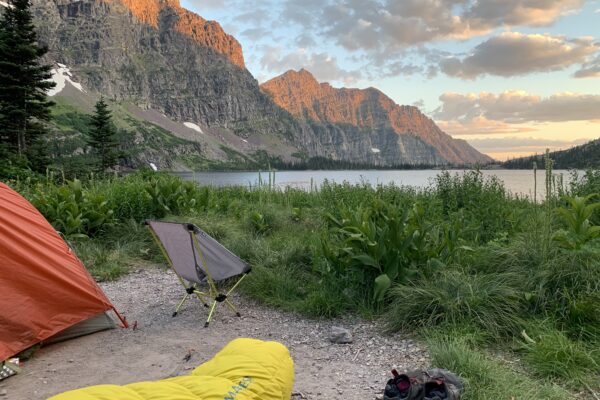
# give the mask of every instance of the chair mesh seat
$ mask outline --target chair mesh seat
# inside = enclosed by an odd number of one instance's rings
[[[219,303],[223,303],[239,317],[240,314],[228,298],[250,270],[250,266],[205,232],[193,224],[158,221],[146,221],[149,228],[167,260],[181,281],[186,293],[173,314],[175,317],[190,295],[194,295],[208,307],[207,299],[213,302],[205,326],[208,327],[216,308]],[[225,293],[220,292],[216,283],[236,277],[241,276],[229,291]],[[198,286],[203,283],[208,283],[208,291],[201,291]]]
[[[172,263],[173,268],[183,278],[191,282],[200,283],[206,279],[206,268],[214,281],[218,282],[250,271],[250,266],[223,246],[208,234],[193,224],[152,221],[148,221],[149,225],[160,240]],[[197,239],[201,254],[192,241],[190,230],[192,230]]]

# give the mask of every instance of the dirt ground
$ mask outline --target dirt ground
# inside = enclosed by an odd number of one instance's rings
[[[237,318],[225,307],[219,308],[214,321],[208,329],[202,328],[208,311],[197,301],[189,301],[178,317],[172,318],[171,314],[183,292],[178,280],[172,273],[158,270],[140,270],[114,282],[101,284],[107,295],[132,324],[137,320],[137,329],[115,329],[44,347],[38,351],[32,359],[22,364],[22,373],[0,383],[0,399],[21,400],[33,400],[44,399],[67,390],[98,384],[124,384],[139,381],[160,379],[189,373],[191,369],[212,357],[217,351],[234,338],[245,337],[279,341],[289,348],[295,363],[296,380],[293,399],[325,399],[367,400],[380,398],[391,368],[405,369],[425,366],[428,362],[426,352],[411,340],[401,336],[389,337],[380,335],[377,325],[360,320],[315,321],[267,308],[243,297],[236,297],[233,302],[239,306],[243,318]],[[333,325],[350,329],[355,337],[352,344],[331,344],[327,338]],[[183,357],[191,353],[191,358],[186,362]]]

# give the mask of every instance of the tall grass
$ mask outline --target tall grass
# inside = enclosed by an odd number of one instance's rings
[[[569,387],[578,388],[584,382],[589,381],[593,384],[593,377],[600,372],[600,350],[577,340],[571,340],[565,333],[555,330],[549,330],[533,336],[532,341],[525,344],[524,351],[524,357],[528,367],[536,374],[544,378],[557,378],[567,383]]]
[[[521,277],[513,273],[487,274],[466,274],[457,270],[444,270],[432,277],[407,284],[394,287],[389,295],[392,301],[385,318],[388,331],[406,330],[413,331],[419,328],[428,327],[453,325],[474,324],[496,340],[519,333],[523,327],[522,312],[524,300],[522,293]]]
[[[520,400],[540,399],[549,400],[561,400],[572,399],[573,395],[564,389],[546,382],[541,382],[531,378],[522,371],[515,370],[503,362],[493,358],[484,352],[475,348],[473,344],[467,339],[444,333],[438,333],[427,336],[427,344],[433,363],[437,366],[451,370],[460,375],[466,383],[465,400],[511,399]]]

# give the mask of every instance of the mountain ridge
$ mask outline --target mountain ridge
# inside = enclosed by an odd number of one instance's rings
[[[186,135],[196,135],[187,139],[200,143],[198,156],[204,158],[221,157],[235,152],[251,157],[258,152],[265,152],[289,164],[317,157],[372,166],[472,164],[489,160],[463,141],[453,141],[415,108],[399,106],[378,90],[371,89],[363,102],[367,109],[364,114],[373,120],[368,124],[356,122],[351,124],[299,117],[277,103],[259,85],[250,72],[218,48],[213,48],[212,43],[221,43],[223,29],[211,30],[203,18],[183,9],[177,0],[33,0],[35,18],[40,41],[49,47],[47,61],[64,66],[56,69],[68,70],[69,78],[91,94],[102,95],[116,103],[124,102],[148,113],[136,112],[141,119],[162,115],[175,124],[198,127],[193,130],[185,128]],[[204,31],[206,40],[197,40],[202,36],[189,33]],[[347,107],[350,113],[355,107],[350,101]],[[339,93],[354,93],[352,89],[344,89]],[[411,122],[412,116],[418,116],[420,120]],[[164,154],[167,166],[170,154]],[[240,45],[239,57],[244,60]],[[443,139],[435,143],[436,135]]]
[[[600,138],[599,138],[577,146],[562,150],[558,150],[550,152],[550,157],[553,161],[553,167],[556,169],[579,169],[596,168],[600,167]],[[501,166],[510,169],[529,169],[533,168],[533,161],[537,163],[538,168],[543,168],[544,164],[544,154],[537,154],[535,155],[521,157],[506,161]]]
[[[328,83],[319,83],[309,71],[303,68],[297,71],[291,70],[262,84],[261,89],[271,95],[275,103],[297,117],[308,119],[321,123],[348,124],[361,128],[378,129],[389,127],[398,135],[413,135],[436,149],[444,159],[451,163],[460,164],[466,160],[485,163],[493,160],[479,153],[464,141],[458,141],[441,131],[433,121],[422,113],[417,107],[397,104],[378,88],[370,87],[365,89],[347,88],[335,88]]]

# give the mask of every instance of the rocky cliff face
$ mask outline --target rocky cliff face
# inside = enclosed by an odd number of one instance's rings
[[[306,72],[289,73],[264,85],[262,91],[253,76],[245,69],[241,47],[235,39],[224,32],[218,23],[209,21],[182,8],[178,0],[32,0],[40,39],[49,46],[49,61],[66,65],[73,77],[88,92],[101,94],[116,102],[133,104],[140,109],[164,116],[175,122],[197,127],[194,140],[205,143],[208,135],[213,149],[225,146],[245,154],[263,149],[290,162],[296,152],[342,160],[379,165],[471,163],[488,159],[464,143],[453,141],[415,108],[398,106],[378,90],[335,89],[325,84],[320,84]],[[211,153],[204,153],[202,157],[212,157]]]
[[[198,43],[208,47],[224,55],[234,64],[245,69],[244,59],[241,46],[237,40],[230,35],[226,34],[218,23],[214,21],[207,21],[200,16],[181,7],[179,0],[100,0],[108,3],[112,3],[117,5],[121,4],[136,17],[138,21],[149,25],[155,28],[159,28],[161,19],[161,13],[166,10],[170,13],[174,14],[176,21],[173,27],[175,31],[191,38]]]
[[[243,66],[243,60],[239,46],[235,40],[224,34],[216,22],[208,23],[203,19],[180,8],[176,0],[34,0],[36,19],[40,39],[49,45],[50,51],[48,56],[51,60],[68,66],[84,88],[100,93],[113,100],[131,100],[141,107],[155,109],[180,122],[189,121],[199,125],[225,127],[249,135],[265,122],[277,109],[267,97],[259,91],[257,82]],[[235,46],[222,50],[221,44],[234,42]],[[275,132],[280,128],[269,122],[270,131]],[[148,8],[137,8],[141,3]]]
[[[333,124],[337,126],[352,126],[373,137],[381,137],[386,139],[379,146],[389,152],[391,145],[406,160],[426,160],[430,163],[448,162],[457,164],[490,161],[489,158],[479,153],[464,141],[455,140],[440,130],[433,121],[420,112],[415,106],[399,106],[379,90],[372,88],[362,90],[345,88],[337,89],[326,83],[320,83],[306,70],[288,72],[261,85],[262,90],[270,94],[275,103],[297,117],[319,124]],[[390,131],[396,135],[397,146],[394,146]]]

